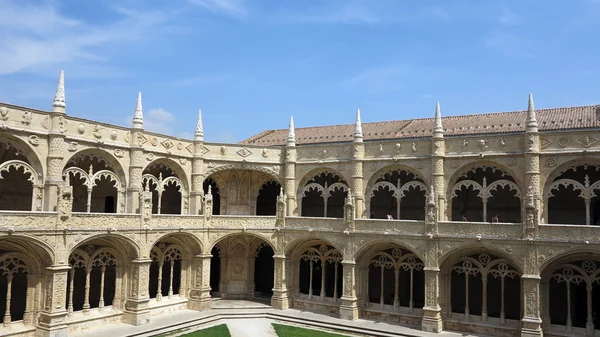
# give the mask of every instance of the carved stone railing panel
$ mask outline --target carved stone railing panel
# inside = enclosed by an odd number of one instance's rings
[[[511,223],[489,223],[467,222],[453,222],[439,222],[438,224],[439,236],[456,237],[468,236],[471,237],[481,236],[481,238],[493,238],[506,239],[504,238],[519,239],[522,235],[522,225],[519,223],[515,224]]]
[[[103,230],[122,229],[140,229],[140,214],[122,214],[90,213],[84,213],[78,212],[72,214],[72,216],[65,225],[74,230],[84,228]]]
[[[276,216],[223,216],[215,215],[210,222],[210,227],[213,228],[241,229],[257,229],[255,228],[267,229],[274,228],[276,223]]]
[[[547,225],[539,225],[539,236],[541,240],[556,241],[576,241],[578,240],[592,242],[600,242],[600,226],[572,225]]]
[[[397,235],[424,235],[425,231],[425,221],[397,220],[391,220],[357,219],[355,221],[355,226],[356,232],[367,232],[381,234],[385,234],[385,233]]]
[[[303,230],[323,231],[340,232],[346,230],[346,226],[343,219],[332,218],[312,217],[286,217],[286,229]]]
[[[54,227],[57,216],[57,212],[22,212],[4,211],[0,211],[0,230],[7,230],[11,229],[17,231],[23,228],[43,228]]]

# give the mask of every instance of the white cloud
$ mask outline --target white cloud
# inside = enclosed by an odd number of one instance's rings
[[[189,0],[189,2],[193,4],[204,8],[208,10],[213,12],[222,13],[233,16],[238,17],[245,16],[247,13],[247,8],[244,0]]]
[[[146,36],[153,36],[147,31],[156,29],[167,20],[167,14],[156,11],[133,11],[118,7],[111,8],[118,17],[114,21],[100,25],[94,25],[67,17],[60,13],[52,1],[42,4],[33,4],[25,1],[9,0],[2,0],[2,9],[0,13],[0,51],[0,75],[15,73],[23,71],[42,72],[53,67],[53,74],[57,65],[66,65],[67,69],[75,63],[87,65],[96,64],[95,70],[100,73],[104,72],[101,64],[109,59],[100,52],[101,47],[113,46],[119,43],[138,41]]]
[[[175,119],[175,115],[169,112],[162,108],[156,109],[151,109],[144,112],[144,130],[157,133],[169,135],[173,135],[173,128],[171,124]],[[125,125],[130,126],[132,123],[133,115],[128,115],[125,120]]]

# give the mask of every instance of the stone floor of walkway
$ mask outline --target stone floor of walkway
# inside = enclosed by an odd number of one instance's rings
[[[227,324],[232,337],[251,337],[255,336],[268,337],[277,337],[271,325],[273,322],[303,326],[302,321],[310,321],[324,323],[329,326],[323,328],[335,328],[343,325],[359,328],[373,329],[382,332],[391,332],[405,336],[426,337],[474,337],[479,335],[464,333],[458,333],[445,331],[439,334],[424,332],[417,329],[379,321],[365,320],[347,321],[336,317],[318,313],[294,309],[278,310],[272,308],[264,303],[244,300],[218,300],[213,303],[213,309],[206,311],[196,311],[184,309],[173,313],[152,317],[150,323],[142,326],[134,326],[123,323],[112,324],[99,328],[90,329],[69,333],[70,337],[100,337],[115,336],[124,337],[128,336],[147,337],[160,335],[164,333],[161,329],[166,327],[183,328],[187,324],[196,320],[204,319],[208,322],[200,326],[192,324],[188,332],[203,329],[214,325]],[[306,329],[320,329],[307,324]],[[296,323],[288,323],[287,319],[296,320]]]

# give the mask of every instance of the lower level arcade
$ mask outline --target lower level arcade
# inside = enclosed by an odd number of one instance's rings
[[[177,232],[160,238],[151,246],[148,260],[140,259],[137,243],[117,235],[100,235],[73,247],[63,269],[49,265],[53,258],[42,244],[24,237],[13,236],[0,238],[0,309],[3,319],[0,335],[32,335],[47,324],[47,312],[63,313],[67,331],[74,332],[86,328],[124,321],[137,294],[145,298],[147,319],[184,308],[198,308],[192,303],[204,289],[210,303],[199,307],[209,309],[211,298],[273,300],[276,308],[283,307],[281,297],[287,298],[288,307],[343,316],[348,301],[355,301],[359,318],[396,323],[420,329],[426,301],[426,271],[424,259],[405,245],[392,242],[383,242],[360,248],[354,260],[345,259],[343,252],[328,240],[314,238],[289,242],[284,255],[277,255],[272,243],[262,236],[247,234],[228,235],[217,240],[206,254],[196,236]],[[520,336],[526,298],[524,294],[522,262],[508,253],[480,247],[459,250],[441,257],[438,273],[439,285],[439,304],[444,329],[502,336]],[[559,257],[542,266],[539,277],[540,305],[543,333],[547,336],[592,336],[600,324],[600,255],[580,252]],[[66,278],[56,277],[56,270],[66,270]],[[52,283],[58,281],[65,282],[60,287]],[[137,268],[144,263],[148,268]]]

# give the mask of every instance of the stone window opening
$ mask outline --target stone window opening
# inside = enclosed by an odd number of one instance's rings
[[[467,171],[460,176],[452,188],[450,194],[452,205],[452,221],[494,222],[513,223],[521,223],[521,192],[519,187],[511,176],[507,173],[498,168],[490,166],[479,166]]]
[[[600,225],[600,199],[597,194],[600,189],[600,165],[578,165],[571,167],[560,173],[549,185],[546,190],[547,208],[546,206],[548,223],[557,224],[588,225]]]
[[[41,207],[42,187],[40,182],[40,178],[33,168],[30,164],[26,156],[20,152],[17,148],[8,142],[0,141],[0,157],[1,161],[0,168],[0,210],[23,211],[40,211]]]
[[[300,256],[299,273],[299,288],[300,294],[304,294],[309,299],[316,297],[323,302],[328,298],[338,303],[343,284],[343,274],[342,257],[338,250],[328,245],[323,244],[310,247]]]
[[[256,200],[256,215],[270,215],[272,216],[276,215],[276,206],[277,198],[280,193],[282,186],[274,180],[271,180],[261,185]]]
[[[416,255],[406,250],[399,248],[391,248],[376,253],[369,259],[367,284],[369,308],[377,304],[381,310],[391,305],[394,309],[401,307],[407,307],[409,311],[413,311],[415,307],[422,308],[424,304],[424,274],[423,270],[424,264]]]
[[[171,300],[174,295],[178,295],[180,292],[182,264],[183,256],[180,250],[176,246],[168,244],[164,242],[160,242],[152,249],[150,257],[152,261],[150,268],[150,275],[149,290],[150,298],[154,298],[160,302],[165,295]]]
[[[113,168],[101,157],[89,154],[83,154],[83,155],[72,158],[67,164],[62,174],[64,180],[73,187],[73,212],[115,213],[124,211],[125,190],[124,185],[120,179],[114,172]],[[111,197],[115,202],[115,206],[107,210],[106,203],[106,198]]]
[[[29,292],[28,279],[28,268],[25,262],[19,257],[11,253],[7,253],[0,256],[0,312],[3,316],[3,323],[4,327],[9,327],[12,323],[20,321],[30,321],[31,310],[28,296],[34,295]]]
[[[469,321],[474,316],[478,316],[481,321],[488,321],[490,317],[496,318],[495,322],[499,324],[506,324],[508,319],[517,321],[521,318],[521,302],[516,294],[521,294],[521,286],[520,275],[507,260],[501,259],[486,253],[463,257],[456,262],[451,269],[447,295],[451,298],[449,302],[452,315],[461,314],[463,321]]]
[[[369,199],[369,212],[375,219],[386,219],[389,214],[393,219],[424,220],[425,216],[425,202],[428,189],[423,180],[414,173],[404,170],[392,170],[382,175],[378,178],[370,189],[367,195]]]
[[[142,189],[152,192],[152,214],[185,214],[187,202],[187,193],[183,183],[171,168],[162,162],[150,164],[144,171],[142,177]]]
[[[329,172],[322,172],[312,177],[300,191],[301,207],[301,216],[310,217],[320,217],[343,218],[343,213],[344,201],[349,190],[347,183],[337,174]]]
[[[596,327],[600,325],[600,318],[597,313],[600,312],[600,272],[598,261],[587,259],[558,264],[542,277],[541,286],[542,302],[546,304],[541,306],[542,312],[542,317],[545,327],[549,331],[559,333],[567,333],[574,336],[593,335]]]
[[[67,284],[68,290],[66,302],[68,315],[72,315],[74,312],[81,311],[85,313],[95,308],[102,310],[108,306],[112,306],[115,301],[116,294],[117,270],[117,260],[113,253],[106,249],[101,247],[99,248],[93,245],[88,245],[81,249],[76,249],[71,255],[69,259],[70,270],[67,277]]]
[[[208,194],[209,190],[209,186],[213,197],[213,200],[212,215],[220,215],[221,202],[220,201],[220,193],[219,188],[217,184],[213,179],[209,177],[209,178],[205,179],[203,183],[203,187],[204,195]]]

